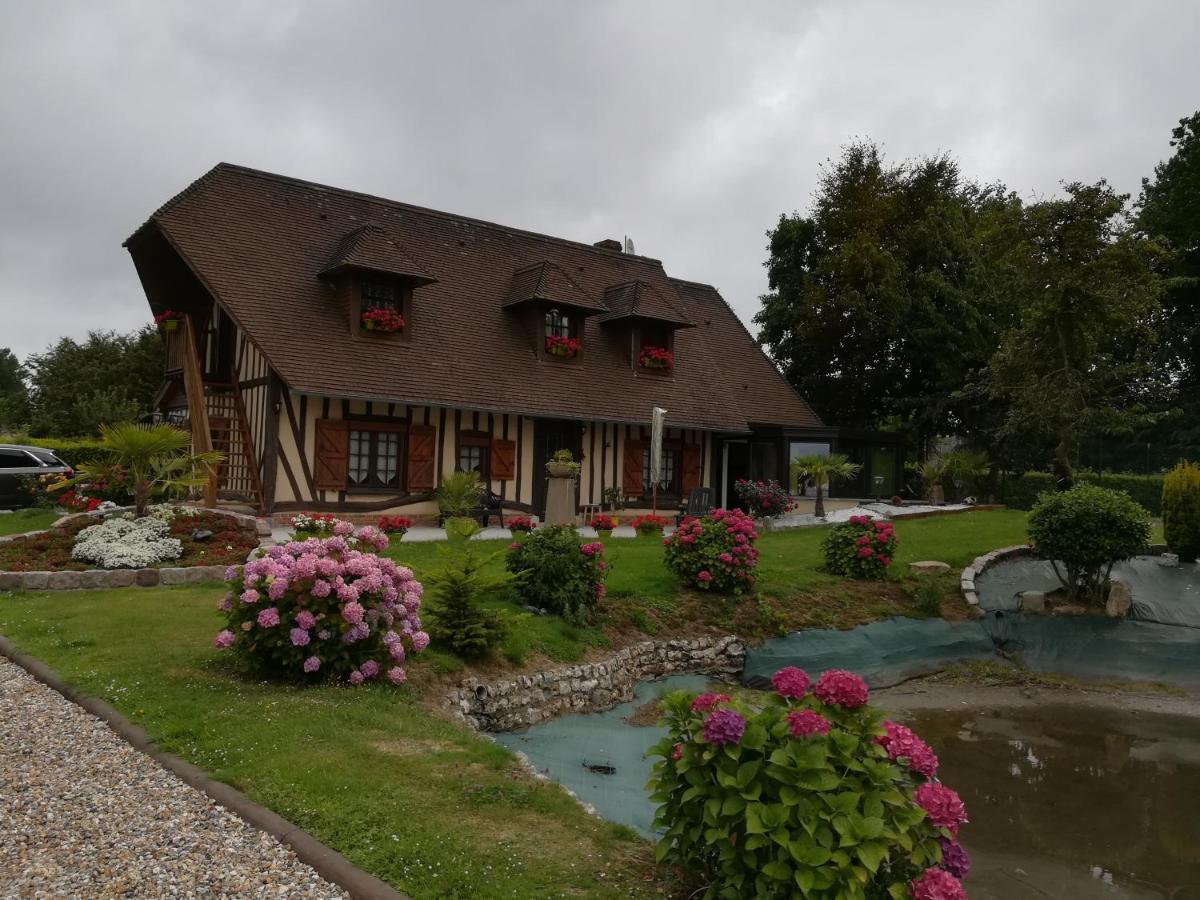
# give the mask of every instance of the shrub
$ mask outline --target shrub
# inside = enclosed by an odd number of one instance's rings
[[[449,540],[456,541],[463,541],[468,540],[481,530],[475,519],[464,516],[456,516],[445,519],[444,527]]]
[[[1162,515],[1163,475],[1149,475],[1100,473],[1088,471],[1076,471],[1075,484],[1092,484],[1126,492],[1154,516]],[[1042,492],[1054,490],[1056,486],[1054,476],[1043,472],[1028,471],[1022,474],[1009,474],[1002,480],[999,501],[1014,509],[1031,510]]]
[[[616,486],[611,486],[604,489],[602,496],[603,502],[613,510],[620,510],[625,508],[625,492],[623,488]]]
[[[444,476],[436,493],[437,503],[443,517],[467,517],[478,507],[486,489],[476,472],[456,472]]]
[[[426,607],[429,633],[434,643],[468,660],[487,655],[504,641],[508,631],[505,620],[496,611],[483,608],[480,601],[503,590],[515,580],[515,576],[508,572],[495,575],[484,574],[484,569],[501,553],[495,553],[480,560],[469,544],[444,565],[427,576],[425,582],[431,602]]]
[[[105,465],[111,461],[112,450],[102,442],[97,440],[82,440],[43,438],[30,438],[16,443],[26,443],[49,450],[74,469],[87,464]]]
[[[1028,535],[1038,554],[1050,561],[1071,602],[1103,603],[1112,567],[1116,562],[1133,556],[1144,550],[1150,536],[1150,515],[1127,494],[1090,485],[1079,485],[1068,491],[1042,494],[1028,519]]]
[[[535,529],[536,524],[531,516],[515,516],[505,520],[505,526],[515,533],[527,533],[531,532]]]
[[[899,541],[889,520],[873,520],[866,516],[851,516],[847,522],[837,525],[830,530],[822,545],[826,571],[833,574],[865,579],[882,579],[891,564]]]
[[[790,498],[785,488],[777,480],[761,481],[751,481],[739,478],[735,483],[735,491],[744,509],[755,518],[773,518],[785,514],[791,506]]]
[[[664,833],[656,848],[657,858],[707,878],[709,898],[889,898],[965,898],[960,881],[970,864],[955,838],[967,815],[957,794],[936,780],[938,761],[932,749],[906,727],[886,721],[867,704],[867,686],[853,674],[838,670],[825,672],[809,692],[809,677],[799,669],[786,668],[773,676],[774,690],[757,709],[719,694],[672,693],[662,703],[670,735],[649,751],[657,758],[648,787],[658,807],[654,826]]]
[[[630,523],[639,536],[648,536],[661,534],[669,521],[665,517],[649,514],[644,514],[635,517]]]
[[[430,642],[419,621],[422,586],[408,569],[377,555],[352,549],[346,538],[337,536],[324,539],[312,538],[269,548],[265,555],[226,572],[230,592],[221,604],[228,625],[213,641],[218,648],[232,648],[237,655],[265,672],[292,680],[338,679],[356,685],[381,676],[398,685],[408,677],[401,664],[409,653],[421,652]],[[385,549],[389,540],[377,529],[367,526],[354,533],[358,546]]]
[[[181,541],[169,536],[169,521],[163,517],[148,516],[137,519],[113,517],[100,524],[85,528],[78,533],[72,551],[72,558],[97,564],[106,569],[121,568],[142,568],[152,566],[167,560],[178,559],[183,553]]]
[[[574,529],[568,526],[546,526],[535,531],[524,541],[510,545],[506,561],[506,570],[523,579],[519,589],[521,600],[527,605],[546,610],[576,624],[585,623],[595,605],[605,592],[604,582],[607,566],[603,559],[603,545],[598,542],[583,543]]]
[[[332,514],[315,514],[301,513],[291,517],[291,527],[297,538],[316,537],[332,536],[339,525],[347,526],[351,524],[337,518]]]
[[[686,519],[672,535],[663,541],[665,546],[664,561],[669,569],[691,586],[704,590],[739,594],[754,584],[753,571],[760,553],[753,545],[758,536],[753,519],[739,510],[718,509],[703,517]]]
[[[413,523],[411,519],[403,516],[384,516],[379,519],[378,526],[379,530],[386,534],[395,534],[401,537],[412,527]]]
[[[1186,560],[1194,560],[1200,553],[1200,464],[1182,462],[1164,477],[1162,496],[1162,510],[1165,540],[1170,549]]]

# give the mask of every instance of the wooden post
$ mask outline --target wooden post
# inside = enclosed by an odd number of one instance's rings
[[[182,337],[184,343],[183,352],[183,369],[185,388],[188,403],[193,449],[194,453],[211,452],[213,448],[206,401],[193,322],[190,315],[184,315]],[[204,490],[204,506],[211,508],[216,507],[217,497],[216,472],[214,467],[208,466],[208,477]]]

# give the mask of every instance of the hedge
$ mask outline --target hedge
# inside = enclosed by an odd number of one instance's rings
[[[21,443],[50,450],[73,468],[86,463],[103,462],[109,458],[110,450],[98,440],[81,439],[29,438]]]
[[[1164,476],[1127,474],[1099,473],[1082,471],[1075,474],[1075,484],[1092,484],[1111,489],[1124,491],[1154,516],[1162,516],[1162,493]],[[1002,478],[1000,501],[1012,509],[1031,510],[1040,493],[1054,489],[1054,477],[1047,473],[1030,471],[1020,474],[1009,473]]]

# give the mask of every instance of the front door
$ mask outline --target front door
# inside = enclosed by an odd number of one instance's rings
[[[723,479],[723,495],[721,503],[726,509],[740,506],[740,502],[734,487],[736,480],[750,478],[750,450],[749,443],[743,439],[724,442]]]
[[[546,475],[545,465],[558,450],[569,449],[577,461],[580,460],[582,449],[582,425],[578,422],[558,420],[539,419],[535,421],[533,467],[533,507],[538,516],[545,517],[546,486]]]

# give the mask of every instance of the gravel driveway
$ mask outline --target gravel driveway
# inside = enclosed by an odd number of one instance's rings
[[[187,785],[117,737],[106,725],[6,660],[0,659],[0,898],[166,898],[170,897],[341,898],[347,895],[297,860],[287,848]]]

